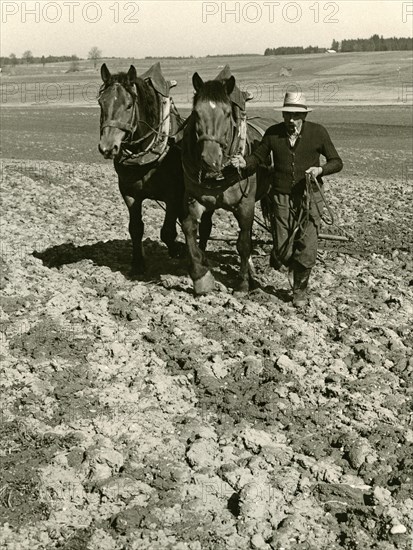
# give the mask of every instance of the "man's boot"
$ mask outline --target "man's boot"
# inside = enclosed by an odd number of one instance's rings
[[[294,262],[293,271],[293,306],[297,308],[303,308],[307,304],[308,298],[308,294],[307,290],[309,278],[311,273],[311,268],[307,268],[303,266],[297,262]]]

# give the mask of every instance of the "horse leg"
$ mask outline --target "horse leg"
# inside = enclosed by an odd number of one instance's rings
[[[144,224],[142,220],[142,201],[129,196],[123,196],[128,208],[130,220],[129,223],[129,232],[131,237],[133,249],[131,271],[131,275],[142,275],[145,271],[145,265],[142,242],[144,230]]]
[[[207,246],[208,240],[210,236],[212,229],[212,220],[213,210],[209,211],[205,211],[201,218],[201,222],[199,226],[199,246],[202,251],[205,251]]]
[[[252,249],[252,228],[253,224],[255,203],[254,202],[254,197],[245,201],[241,201],[240,206],[233,212],[238,222],[240,230],[237,242],[237,250],[240,256],[240,282],[237,287],[236,291],[238,292],[245,293],[249,291],[254,280],[253,277],[253,269],[251,259],[250,260]]]
[[[189,274],[193,282],[195,295],[205,294],[214,289],[215,285],[214,278],[209,270],[204,252],[198,247],[197,238],[198,226],[205,208],[194,199],[185,198],[185,212],[182,227],[185,236],[188,249],[189,259]]]
[[[179,205],[171,202],[166,202],[166,211],[163,225],[160,234],[161,240],[165,243],[168,248],[169,257],[173,258],[181,256],[185,247],[182,243],[176,241],[177,234],[176,227],[176,222],[179,216]]]

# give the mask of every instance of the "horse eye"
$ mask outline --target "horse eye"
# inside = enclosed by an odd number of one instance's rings
[[[131,104],[127,106],[126,109],[129,110],[132,108],[132,104]]]

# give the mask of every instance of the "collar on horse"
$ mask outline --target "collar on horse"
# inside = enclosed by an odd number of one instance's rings
[[[142,136],[135,140],[129,139],[122,142],[121,149],[121,156],[120,163],[131,165],[129,164],[145,165],[159,161],[166,155],[169,149],[168,140],[169,140],[170,122],[171,98],[167,97],[160,100],[159,124],[155,127],[153,127],[143,120],[137,120],[137,123],[143,124],[148,127],[148,131]],[[149,138],[152,138],[147,146],[141,151],[135,152],[137,147]]]
[[[171,115],[175,116],[179,121],[179,114],[169,94],[170,89],[176,86],[176,81],[166,81],[161,73],[160,64],[156,63],[141,77],[153,88],[159,99],[159,124],[153,127],[143,120],[138,119],[137,97],[133,94],[133,106],[129,122],[122,122],[114,120],[109,120],[101,123],[101,131],[106,127],[112,127],[120,129],[126,133],[126,138],[122,141],[120,154],[117,160],[120,164],[129,165],[138,165],[142,166],[160,162],[168,152],[170,143],[174,141],[175,136],[171,136]],[[132,139],[140,123],[148,126],[148,131],[142,136],[135,140]],[[136,151],[140,145],[152,137],[152,138],[143,150]],[[177,133],[182,129],[180,128]]]
[[[129,132],[129,139],[122,142],[121,151],[120,163],[127,165],[139,165],[141,166],[159,162],[164,158],[169,149],[171,122],[171,106],[177,112],[171,97],[165,97],[157,93],[160,99],[159,124],[155,127],[153,127],[143,120],[136,120],[136,126],[131,134]],[[131,139],[136,129],[138,123],[144,124],[148,127],[148,131],[142,136],[135,140]],[[135,152],[136,147],[152,136],[152,138],[148,145],[141,151]],[[134,111],[136,111],[136,100],[134,97]],[[176,81],[172,81],[170,87],[176,85]]]

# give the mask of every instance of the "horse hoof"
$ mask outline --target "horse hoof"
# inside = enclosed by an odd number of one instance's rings
[[[176,258],[183,257],[186,253],[186,245],[183,243],[179,242],[175,242],[173,245],[168,248],[168,252],[170,257],[172,258]]]
[[[139,266],[138,268],[136,267],[132,267],[128,275],[130,279],[135,280],[143,280],[145,276],[146,272],[144,267]]]
[[[250,286],[248,281],[242,281],[237,287],[234,291],[234,295],[237,296],[241,296],[246,295],[249,291],[250,290]]]
[[[250,277],[249,280],[249,290],[252,291],[262,287],[259,281],[253,277]]]
[[[210,271],[207,271],[203,277],[194,281],[194,291],[195,295],[200,295],[205,294],[215,289],[215,280],[213,276]]]
[[[236,298],[242,298],[246,296],[247,296],[248,292],[249,291],[245,291],[237,289],[233,291],[233,296]]]
[[[278,271],[282,268],[283,264],[278,258],[275,253],[274,248],[271,252],[269,264],[274,270]]]

